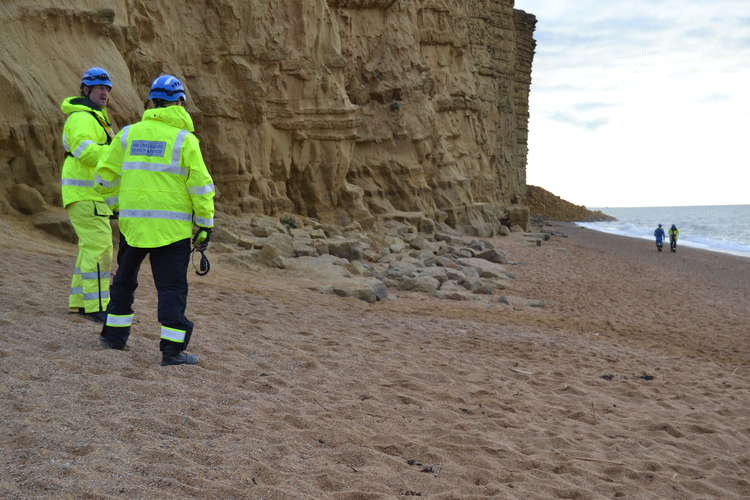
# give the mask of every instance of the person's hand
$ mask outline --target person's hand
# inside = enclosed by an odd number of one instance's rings
[[[199,227],[195,234],[193,238],[193,243],[194,247],[200,251],[204,251],[207,249],[212,229],[208,228]]]

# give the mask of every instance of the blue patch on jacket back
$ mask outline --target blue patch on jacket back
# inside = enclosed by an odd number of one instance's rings
[[[135,140],[131,143],[130,152],[131,155],[135,155],[155,157],[163,157],[166,146],[166,142],[162,141]]]

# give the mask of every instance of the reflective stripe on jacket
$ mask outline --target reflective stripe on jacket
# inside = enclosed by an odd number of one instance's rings
[[[94,190],[94,170],[98,161],[106,150],[113,134],[107,114],[106,109],[98,108],[86,97],[67,97],[61,104],[61,110],[68,115],[63,129],[62,140],[66,153],[66,157],[62,168],[61,181],[62,201],[63,207],[81,200],[102,201],[102,197]]]
[[[146,110],[141,121],[123,128],[114,139],[110,148],[96,168],[96,190],[105,198],[116,198],[119,205],[119,227],[130,246],[144,248],[161,247],[192,236],[193,224],[204,227],[213,227],[215,187],[203,160],[191,117],[182,106],[174,105],[166,107]]]

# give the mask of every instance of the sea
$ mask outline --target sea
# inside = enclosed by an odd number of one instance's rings
[[[581,222],[576,225],[598,231],[630,237],[654,240],[653,234],[658,224],[662,224],[666,232],[674,223],[679,230],[678,246],[685,246],[746,257],[750,257],[750,205],[724,205],[718,206],[641,207],[623,208],[600,207],[591,209],[601,211],[618,219],[614,221],[598,222]]]

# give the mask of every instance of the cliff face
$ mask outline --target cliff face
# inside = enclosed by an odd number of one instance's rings
[[[58,107],[63,98],[77,93],[80,74],[87,66],[100,65],[110,70],[115,84],[110,112],[119,127],[139,119],[150,81],[161,72],[175,74],[185,82],[205,158],[219,189],[218,207],[225,212],[299,213],[332,223],[368,222],[377,217],[412,216],[415,211],[473,233],[492,233],[502,219],[525,212],[517,206],[524,197],[529,92],[535,17],[513,9],[513,0],[289,0],[196,0],[189,3],[145,0],[27,0],[0,4],[0,65],[0,166],[5,174],[0,179],[0,212],[19,208],[15,192],[39,193],[47,204],[59,204],[59,176],[63,155],[60,137],[64,117]]]

